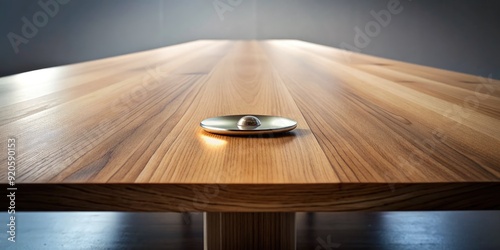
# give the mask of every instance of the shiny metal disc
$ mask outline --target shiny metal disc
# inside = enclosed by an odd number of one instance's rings
[[[297,125],[296,121],[287,118],[274,116],[260,115],[231,115],[227,116],[223,116],[208,118],[202,121],[200,125],[204,130],[211,133],[229,135],[250,135],[261,134],[280,133],[289,131],[295,129]]]

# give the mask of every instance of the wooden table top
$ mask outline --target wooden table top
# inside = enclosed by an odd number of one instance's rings
[[[72,201],[70,196],[102,193],[109,201],[93,207],[99,209],[115,209],[111,203],[123,203],[121,209],[128,205],[115,196],[126,197],[135,187],[152,196],[147,202],[158,202],[160,196],[170,202],[195,199],[196,188],[215,184],[216,192],[200,211],[356,210],[373,208],[374,204],[358,200],[379,196],[377,208],[399,209],[428,208],[422,203],[434,201],[432,208],[447,208],[446,204],[466,197],[471,198],[451,208],[487,208],[500,206],[491,193],[499,194],[500,174],[500,81],[344,51],[324,46],[292,40],[252,41],[215,41],[203,40],[99,60],[39,70],[0,78],[0,126],[2,142],[15,136],[18,156],[16,183],[33,192],[27,204],[50,192],[67,193],[64,203],[82,206],[81,201]],[[284,116],[298,121],[298,128],[290,133],[278,136],[232,137],[206,133],[199,126],[200,120],[215,116],[247,113]],[[154,210],[172,210],[173,205],[160,202]],[[350,199],[356,199],[355,206],[338,206]],[[7,183],[5,167],[0,172],[1,183]],[[423,196],[428,198],[409,203],[402,200]],[[1,167],[7,165],[7,156],[1,154]],[[60,199],[45,204],[52,208]]]

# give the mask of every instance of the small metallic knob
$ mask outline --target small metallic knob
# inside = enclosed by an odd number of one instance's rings
[[[255,128],[260,126],[261,124],[261,122],[257,117],[253,116],[244,116],[238,120],[237,125],[239,127],[241,127],[241,129]]]
[[[229,135],[247,135],[266,134],[283,133],[295,129],[297,126],[297,122],[293,120],[284,117],[264,115],[253,115],[246,114],[242,115],[231,115],[208,118],[200,122],[200,125],[205,131],[216,134]]]

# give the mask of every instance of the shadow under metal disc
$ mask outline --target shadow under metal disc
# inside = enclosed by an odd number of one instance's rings
[[[290,131],[297,127],[297,122],[287,118],[275,116],[259,115],[230,115],[228,116],[223,116],[208,118],[202,121],[200,125],[204,130],[211,133],[227,135],[248,135],[263,134],[280,133]]]

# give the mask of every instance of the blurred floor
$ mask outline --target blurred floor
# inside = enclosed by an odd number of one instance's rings
[[[351,212],[347,213],[297,213],[297,249],[325,250],[334,249],[388,249],[392,250],[421,249],[500,249],[500,211],[463,211],[458,212],[390,212],[368,213]],[[201,213],[182,214],[176,213],[138,213],[104,212],[19,212],[16,221],[16,243],[8,242],[6,231],[0,242],[0,249],[173,249],[203,249],[203,217]],[[4,212],[2,221],[8,222],[8,214]]]

